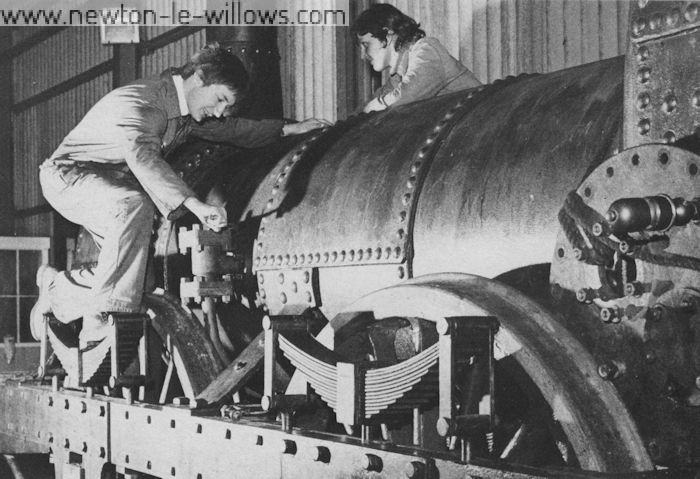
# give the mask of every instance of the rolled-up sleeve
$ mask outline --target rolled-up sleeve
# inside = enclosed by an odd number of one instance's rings
[[[146,103],[133,102],[126,110],[119,125],[124,134],[124,157],[128,166],[161,213],[168,219],[189,196],[196,196],[193,192],[163,158],[162,153],[162,135],[167,125],[167,120],[165,112]]]
[[[221,119],[212,119],[199,123],[194,123],[191,131],[191,135],[210,141],[232,144],[244,148],[257,148],[267,145],[281,138],[284,123],[282,120],[272,119],[255,120],[238,117],[226,117]]]

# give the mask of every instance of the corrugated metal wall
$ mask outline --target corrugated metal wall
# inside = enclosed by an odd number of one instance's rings
[[[195,32],[155,50],[147,52],[141,57],[140,68],[140,76],[144,77],[158,75],[167,68],[182,65],[198,50],[206,44],[206,31],[203,29]],[[143,28],[146,40],[154,38],[173,29],[171,28],[152,27],[154,28]]]
[[[487,83],[506,76],[527,72],[549,72],[622,54],[626,49],[629,0],[392,0],[385,3],[391,3],[418,21],[429,36],[437,37],[451,53],[473,71],[482,82]],[[336,74],[336,63],[351,63],[349,58],[331,58],[326,52],[334,52],[339,42],[349,43],[351,39],[325,34],[320,27],[288,28],[280,37],[280,48],[283,58],[282,80],[284,91],[285,115],[299,120],[309,116],[320,116],[331,120],[342,119],[344,111],[350,111],[368,97],[370,89],[366,87],[370,67],[363,65],[352,73],[356,83],[366,86],[360,89],[357,105],[343,105],[344,99],[325,92],[332,90],[345,92],[345,79]],[[352,2],[353,18],[370,2]],[[338,50],[359,57],[359,48],[338,48]]]
[[[363,97],[371,92],[369,72],[356,72],[357,68],[353,68],[354,58],[345,58],[345,51],[353,52],[354,46],[348,42],[347,28],[315,27],[282,27],[278,34],[278,44],[281,57],[281,74],[285,117],[301,120],[312,117],[323,118],[333,121],[339,118],[338,111],[345,112],[342,95],[347,89],[361,89]],[[370,4],[370,0],[350,0],[350,17],[352,18]],[[312,9],[328,8],[328,2],[322,3],[318,0],[303,0],[299,8]],[[349,71],[353,71],[351,78],[344,74]],[[350,62],[349,68],[338,67]]]
[[[335,118],[337,107],[337,68],[336,43],[337,27],[283,27],[278,33],[278,42],[281,58],[281,69],[283,88],[283,106],[286,116],[298,119],[314,117],[321,118]],[[302,0],[298,8],[313,9],[321,9],[325,7],[320,0]]]
[[[144,77],[158,75],[167,68],[178,66],[186,62],[188,58],[206,43],[205,29],[201,29],[153,51],[143,51],[140,60],[140,76]],[[167,33],[171,33],[177,28],[173,26],[148,26],[140,28],[141,41],[145,43]],[[175,3],[171,0],[147,0],[143,2],[143,9],[152,8],[160,12],[169,12]],[[178,8],[186,8],[193,14],[201,13],[202,9],[206,6],[206,0],[186,0],[178,2]]]
[[[35,103],[32,98],[110,59],[112,49],[100,44],[99,30],[96,26],[65,29],[34,46],[15,58],[13,62],[13,100],[16,106],[13,112],[14,184],[14,200],[16,209],[31,208],[43,203],[38,180],[38,166],[58,145],[61,140],[92,105],[113,87],[111,73],[105,73],[90,81],[76,86],[62,94]],[[50,233],[50,215],[46,213],[16,220],[15,225],[16,233],[22,235],[45,235]],[[32,32],[33,28],[25,28],[17,31],[13,41],[18,42]]]

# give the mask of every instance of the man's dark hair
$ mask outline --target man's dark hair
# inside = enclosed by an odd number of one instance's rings
[[[426,35],[424,30],[420,29],[420,25],[412,18],[404,14],[394,6],[387,4],[374,4],[360,14],[355,21],[350,30],[356,35],[360,36],[368,33],[386,44],[388,31],[393,31],[397,36],[394,48],[398,51],[404,44],[412,43]]]
[[[204,86],[215,84],[223,84],[236,94],[238,101],[247,94],[249,86],[249,76],[241,60],[227,49],[215,42],[207,45],[191,57],[189,61],[176,71],[183,78],[188,78],[196,72],[201,71]]]

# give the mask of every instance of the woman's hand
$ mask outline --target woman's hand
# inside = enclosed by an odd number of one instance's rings
[[[371,101],[366,104],[363,110],[366,113],[368,113],[376,111],[382,111],[386,109],[387,105],[383,103],[378,97],[371,100]]]
[[[283,125],[283,136],[296,135],[305,133],[309,131],[321,128],[332,126],[332,123],[326,120],[313,118],[312,118],[296,123],[291,123]]]

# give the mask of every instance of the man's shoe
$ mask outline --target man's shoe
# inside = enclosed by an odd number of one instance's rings
[[[43,333],[43,328],[44,314],[51,312],[49,293],[49,288],[56,276],[58,272],[55,268],[45,264],[40,266],[37,271],[36,278],[36,283],[39,288],[39,295],[35,304],[30,313],[30,330],[32,335],[35,340],[40,340]]]
[[[91,344],[93,348],[108,336],[111,327],[101,313],[83,315],[83,325],[79,335],[79,346],[81,350],[87,350]]]

